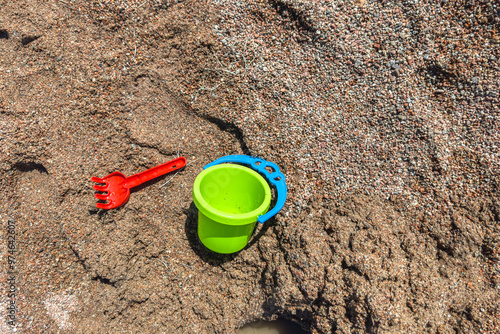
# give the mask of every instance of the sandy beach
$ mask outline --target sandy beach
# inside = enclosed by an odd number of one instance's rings
[[[280,333],[299,329],[305,333],[499,333],[500,329],[500,3],[483,0],[348,0],[128,0],[0,0],[0,266],[0,333],[252,333]],[[237,254],[221,255],[208,251],[197,237],[197,209],[192,200],[192,183],[205,165],[224,155],[243,154],[264,158],[279,165],[287,180],[288,198],[282,211],[267,223],[257,227],[247,247]],[[132,175],[180,156],[186,157],[188,165],[176,174],[160,177],[133,190],[126,205],[116,210],[98,210],[90,178],[118,171]],[[266,322],[278,320],[278,326],[271,330]]]

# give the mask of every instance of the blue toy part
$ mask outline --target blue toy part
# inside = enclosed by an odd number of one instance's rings
[[[213,166],[224,163],[235,163],[247,165],[262,175],[269,183],[275,187],[276,191],[276,205],[264,215],[260,215],[257,220],[259,223],[263,223],[278,213],[283,207],[287,197],[287,189],[284,174],[281,173],[279,168],[275,163],[267,161],[263,159],[245,155],[229,155],[220,158],[204,166],[203,170]],[[269,166],[275,170],[272,174],[264,168]]]

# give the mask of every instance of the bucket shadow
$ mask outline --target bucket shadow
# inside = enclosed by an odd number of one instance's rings
[[[198,236],[198,210],[193,201],[189,207],[189,208],[185,210],[186,217],[185,226],[185,232],[190,246],[197,255],[205,262],[214,266],[228,262],[234,259],[242,251],[230,254],[220,254],[212,251],[203,245]],[[250,240],[243,250],[253,246],[260,238],[274,223],[274,218],[271,219],[262,226],[257,223]]]

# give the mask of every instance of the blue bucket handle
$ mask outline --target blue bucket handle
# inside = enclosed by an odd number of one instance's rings
[[[224,163],[235,163],[247,165],[264,176],[269,183],[275,187],[276,191],[276,205],[264,215],[260,215],[257,220],[259,223],[263,223],[278,213],[284,206],[287,196],[287,188],[284,174],[281,173],[279,168],[275,163],[267,161],[263,159],[245,155],[229,155],[220,158],[204,166],[203,170],[213,166]],[[275,170],[271,173],[265,169],[268,166]]]

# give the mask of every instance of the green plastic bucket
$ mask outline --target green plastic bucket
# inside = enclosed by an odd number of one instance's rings
[[[201,242],[209,249],[215,252],[225,254],[234,253],[244,248],[247,244],[253,232],[258,217],[266,213],[269,208],[271,200],[271,190],[269,184],[260,174],[249,168],[234,164],[221,164],[203,170],[196,178],[193,188],[193,200],[198,209],[198,234]]]

